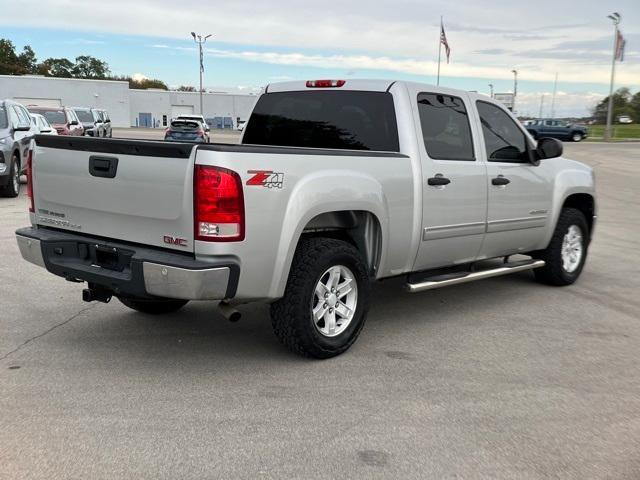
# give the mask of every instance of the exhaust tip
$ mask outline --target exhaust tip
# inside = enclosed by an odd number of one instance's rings
[[[226,302],[220,302],[218,307],[222,315],[229,321],[234,323],[239,321],[243,315],[239,311],[232,307]]]

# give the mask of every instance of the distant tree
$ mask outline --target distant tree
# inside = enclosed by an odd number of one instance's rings
[[[167,84],[160,80],[154,79],[146,79],[135,80],[129,76],[111,76],[106,79],[117,81],[128,81],[130,89],[154,89],[169,90]]]
[[[640,123],[640,91],[637,91],[632,97],[629,103],[629,105],[634,122]]]
[[[156,79],[144,79],[137,81],[131,79],[129,82],[130,84],[130,88],[135,89],[158,89],[167,90],[169,89],[166,83],[160,80]]]
[[[631,114],[631,109],[630,105],[631,97],[631,93],[628,87],[621,87],[613,95],[613,116],[614,120],[618,115],[625,114]],[[593,108],[593,115],[597,123],[606,123],[609,99],[609,96],[607,96]]]
[[[73,74],[74,64],[69,60],[65,58],[48,58],[37,66],[37,74],[43,75],[51,77],[72,78]]]
[[[15,51],[15,47],[11,41],[6,39],[0,39],[0,74],[11,75],[20,74],[19,69],[20,71],[18,57]]]
[[[107,63],[91,56],[87,55],[83,55],[76,57],[74,67],[73,65],[72,73],[75,78],[92,79],[104,79],[111,74]]]
[[[182,85],[176,89],[178,90],[176,91],[187,92],[196,92],[197,90],[195,87],[191,86]]]
[[[33,74],[37,72],[37,61],[35,53],[31,47],[27,45],[23,48],[23,52],[17,56],[17,62],[20,68],[24,73]]]

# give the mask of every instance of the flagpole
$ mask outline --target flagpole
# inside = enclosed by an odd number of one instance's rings
[[[437,84],[439,87],[440,73],[441,56],[442,42],[442,33],[443,17],[441,16],[440,30],[438,36],[439,40],[438,41],[439,45],[438,56],[437,81]]]
[[[612,136],[613,105],[613,93],[615,77],[615,65],[617,53],[618,39],[619,32],[618,25],[620,22],[620,15],[616,13],[608,16],[614,23],[614,33],[613,54],[611,72],[610,89],[608,103],[606,126],[604,134],[604,140],[607,141],[611,140]]]

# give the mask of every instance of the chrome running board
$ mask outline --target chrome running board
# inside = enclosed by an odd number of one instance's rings
[[[409,293],[414,293],[459,284],[466,283],[478,280],[515,273],[522,271],[543,267],[546,263],[542,260],[525,260],[527,261],[508,263],[504,264],[499,267],[475,272],[461,272],[436,276],[428,278],[423,281],[416,283],[407,283],[405,287]]]

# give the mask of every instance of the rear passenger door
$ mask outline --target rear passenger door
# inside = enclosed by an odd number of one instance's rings
[[[422,228],[422,239],[413,270],[421,270],[471,262],[475,259],[480,249],[485,233],[487,197],[486,165],[478,158],[477,127],[469,118],[469,98],[464,93],[455,95],[433,92],[418,92],[415,98],[416,120],[419,130],[419,146],[421,153],[423,201]]]
[[[523,129],[502,107],[488,101],[476,101],[477,109],[482,127],[484,148],[479,152],[486,160],[487,169],[488,205],[487,232],[479,258],[488,258],[530,251],[538,245],[545,233],[545,226],[549,218],[552,195],[552,186],[544,165],[535,165],[530,162],[529,151],[533,147]]]

